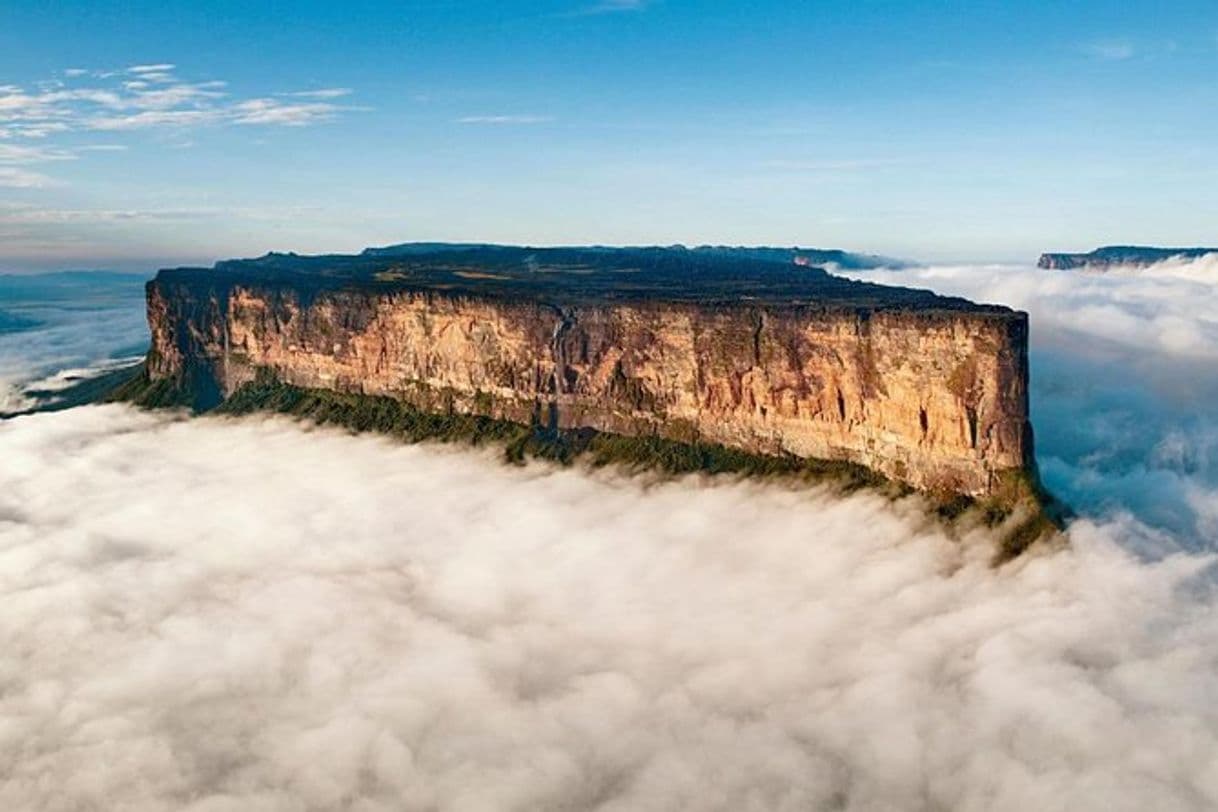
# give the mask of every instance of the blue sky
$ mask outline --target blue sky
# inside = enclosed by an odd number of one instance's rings
[[[680,0],[548,0],[544,2],[13,2],[0,6],[0,270],[64,267],[144,268],[275,250],[346,251],[395,241],[442,239],[536,243],[746,243],[842,247],[930,260],[1031,259],[1043,249],[1087,249],[1104,242],[1218,244],[1218,5],[1209,2],[684,2]]]

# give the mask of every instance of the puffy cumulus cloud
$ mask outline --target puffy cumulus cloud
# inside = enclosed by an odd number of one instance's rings
[[[949,266],[847,274],[852,277],[918,287],[1019,308],[1030,313],[1032,407],[1040,466],[1048,484],[1076,508],[1100,516],[1130,512],[1142,520],[1170,530],[1183,546],[1209,549],[1218,545],[1218,380],[1218,254],[1194,260],[1171,260],[1146,269],[1120,268],[1105,272],[1043,270],[1025,266]]]
[[[950,541],[912,504],[720,481],[648,482],[539,466],[508,468],[474,452],[399,445],[276,421],[186,420],[110,406],[0,422],[0,636],[0,806],[11,809],[502,809],[1189,810],[1218,805],[1218,622],[1207,558],[1179,554],[1145,564],[1123,549],[1158,538],[1132,521],[1074,524],[1070,547],[992,570],[984,537]]]

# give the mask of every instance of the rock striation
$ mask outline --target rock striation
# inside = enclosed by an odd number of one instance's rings
[[[186,390],[200,410],[214,407],[263,375],[296,387],[390,397],[426,410],[480,415],[553,429],[590,429],[614,434],[717,443],[754,453],[851,462],[918,489],[979,497],[996,494],[1006,480],[1034,471],[1028,407],[1027,315],[921,291],[850,281],[813,268],[682,249],[541,249],[482,245],[433,247],[429,244],[414,249],[314,258],[281,253],[198,268],[163,269],[146,287],[152,344],[145,368],[149,379]]]
[[[1046,253],[1041,255],[1038,261],[1038,267],[1044,269],[1069,270],[1075,269],[1104,270],[1118,266],[1137,268],[1144,268],[1171,259],[1194,259],[1210,254],[1218,254],[1218,248],[1173,248],[1130,246],[1105,246],[1088,253]]]

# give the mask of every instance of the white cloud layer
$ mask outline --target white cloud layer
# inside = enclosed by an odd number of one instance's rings
[[[1218,807],[1218,631],[1218,389],[1211,346],[1218,282],[1209,259],[1099,275],[1020,268],[931,268],[859,275],[1021,306],[1032,311],[1034,416],[1045,475],[1082,514],[1062,551],[1042,551],[995,572],[988,565],[993,541],[980,531],[950,540],[915,504],[701,479],[666,483],[538,466],[510,468],[477,451],[414,446],[305,428],[282,420],[191,420],[102,406],[0,423],[0,809],[117,808],[136,810],[484,809],[1203,810]],[[6,337],[17,361],[46,343],[29,332]],[[83,348],[92,330],[81,322],[62,332],[64,346]]]
[[[90,286],[45,286],[41,289],[11,284],[12,277],[0,277],[0,415],[28,408],[34,404],[27,392],[29,388],[44,389],[53,388],[67,370],[75,370],[76,375],[86,377],[111,367],[115,361],[144,353],[148,342],[148,331],[143,309],[143,285],[136,276],[103,281],[101,276]],[[16,319],[27,324],[24,330],[3,330],[7,319]]]
[[[1033,421],[1036,427],[1038,458],[1048,483],[1078,509],[1112,515],[1127,512],[1173,532],[1186,547],[1218,548],[1218,375],[1218,254],[1190,261],[1172,260],[1145,269],[1119,268],[1107,272],[1051,271],[1024,266],[938,267],[847,274],[853,277],[901,285],[932,288],[938,292],[1009,305],[1030,312]]]
[[[512,469],[470,452],[404,446],[271,422],[187,421],[107,406],[0,423],[0,630],[7,656],[0,661],[0,803],[4,808],[245,809],[725,809],[1188,810],[1218,805],[1218,619],[1202,558],[1181,556],[1140,564],[1119,546],[1141,532],[1131,523],[1075,525],[1070,549],[994,572],[984,541],[950,542],[911,506],[751,485],[653,484],[539,467]]]
[[[1173,259],[1145,269],[1119,267],[1109,271],[1046,271],[1026,266],[941,266],[857,276],[878,281],[929,287],[944,292],[1025,309],[1034,315],[1036,330],[1069,340],[1069,336],[1110,342],[1144,353],[1179,355],[1218,360],[1218,253],[1193,260]]]
[[[552,121],[551,117],[535,115],[473,115],[456,119],[457,123],[466,124],[513,125],[538,124]]]

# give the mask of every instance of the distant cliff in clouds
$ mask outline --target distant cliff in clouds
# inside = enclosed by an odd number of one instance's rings
[[[1193,259],[1218,252],[1218,248],[1174,248],[1131,246],[1106,246],[1087,253],[1046,253],[1041,255],[1038,262],[1039,268],[1061,270],[1080,269],[1103,270],[1118,266],[1141,268],[1174,258],[1185,259]]]

